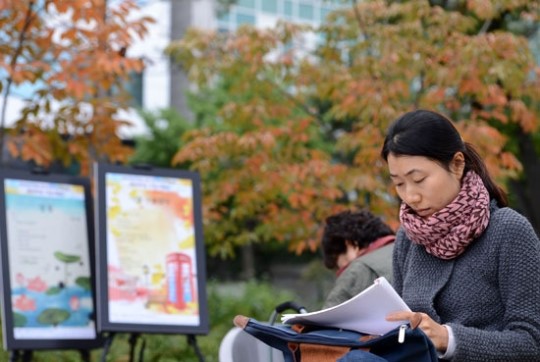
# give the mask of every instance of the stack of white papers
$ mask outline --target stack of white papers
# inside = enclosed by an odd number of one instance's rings
[[[288,324],[296,324],[317,325],[351,330],[366,334],[381,335],[403,324],[408,323],[408,320],[400,321],[386,321],[385,316],[391,312],[402,311],[411,311],[407,305],[391,285],[384,277],[380,277],[369,287],[352,298],[338,305],[326,309],[304,314],[283,314],[281,318],[282,322]]]

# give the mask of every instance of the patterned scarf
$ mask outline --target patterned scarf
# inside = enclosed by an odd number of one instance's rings
[[[428,253],[442,259],[452,259],[462,254],[468,245],[486,229],[490,216],[489,205],[490,201],[489,194],[483,183],[482,179],[473,171],[469,171],[465,176],[460,190],[456,198],[449,204],[441,210],[426,218],[419,217],[407,204],[402,203],[400,210],[400,219],[408,238],[417,244],[423,245]]]

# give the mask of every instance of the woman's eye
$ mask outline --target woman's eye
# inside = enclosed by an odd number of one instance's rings
[[[414,183],[418,184],[419,183],[423,182],[425,179],[426,178],[420,178],[422,179],[414,180]]]

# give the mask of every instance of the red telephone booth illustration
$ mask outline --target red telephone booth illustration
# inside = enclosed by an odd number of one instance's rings
[[[192,271],[192,264],[191,257],[183,253],[172,253],[166,256],[167,284],[167,302],[177,308],[182,309],[186,308],[186,304],[192,302],[196,301],[196,294],[194,284],[194,277]]]

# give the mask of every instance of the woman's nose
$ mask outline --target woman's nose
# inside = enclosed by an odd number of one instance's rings
[[[408,188],[402,198],[405,203],[411,206],[414,206],[418,204],[421,200],[421,196],[419,192],[418,192],[413,188]]]

